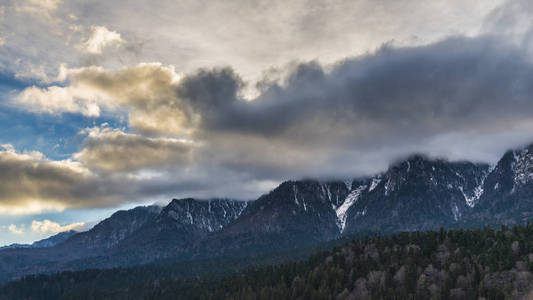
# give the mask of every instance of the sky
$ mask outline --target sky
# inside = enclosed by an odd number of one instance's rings
[[[0,245],[31,242],[69,229],[86,230],[115,211],[155,203],[168,203],[172,198],[193,197],[204,199],[218,196],[250,201],[288,179],[313,178],[324,180],[368,176],[386,170],[391,163],[415,153],[454,160],[495,163],[506,150],[533,142],[533,6],[529,1],[329,0],[264,1],[254,0],[213,1],[194,0],[162,1],[6,0],[0,1]]]

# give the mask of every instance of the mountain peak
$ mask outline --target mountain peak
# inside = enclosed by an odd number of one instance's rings
[[[219,230],[239,216],[247,206],[247,202],[229,199],[214,199],[202,200],[191,198],[184,198],[182,199],[173,199],[163,210],[156,220],[159,222],[170,222],[180,226],[187,225],[195,225],[198,229],[210,232]]]

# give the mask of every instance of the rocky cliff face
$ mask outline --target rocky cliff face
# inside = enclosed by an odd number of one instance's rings
[[[496,165],[487,177],[481,190],[479,204],[475,209],[474,220],[481,224],[493,221],[504,224],[530,221],[533,217],[533,145],[521,149],[508,151]]]
[[[199,248],[205,248],[218,254],[230,251],[253,251],[266,252],[278,249],[285,249],[304,246],[310,244],[335,238],[339,235],[339,229],[337,225],[337,217],[333,208],[342,201],[347,193],[347,189],[344,184],[330,183],[325,184],[312,180],[288,181],[283,183],[277,188],[250,204],[238,219],[215,235],[211,236],[200,244]]]
[[[192,226],[198,230],[206,233],[218,231],[239,217],[248,204],[248,202],[225,199],[198,200],[191,198],[177,200],[175,198],[168,206],[167,205],[154,221],[160,226],[168,225],[177,227],[186,226]]]
[[[124,210],[118,211],[108,218],[95,225],[91,230],[77,234],[65,242],[61,244],[61,247],[70,248],[77,248],[94,251],[105,251],[114,248],[123,240],[131,235],[148,222],[155,218],[160,212],[162,208],[158,206],[143,206],[128,210]]]
[[[353,203],[346,212],[346,233],[370,231],[408,231],[432,229],[449,226],[467,218],[479,200],[479,190],[483,183],[489,169],[488,165],[463,162],[451,162],[429,159],[422,156],[414,156],[389,168],[386,172],[368,180],[362,184],[357,192],[352,191],[354,199]]]
[[[191,198],[184,199],[174,199],[154,218],[143,226],[127,239],[120,243],[117,251],[120,253],[131,252],[133,248],[137,255],[141,259],[152,259],[155,257],[164,257],[183,251],[192,244],[209,234],[220,230],[238,218],[247,206],[249,202],[224,199],[199,200]]]

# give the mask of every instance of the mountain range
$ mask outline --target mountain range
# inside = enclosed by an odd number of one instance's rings
[[[31,244],[19,244],[17,243],[1,247],[0,246],[0,250],[4,249],[23,248],[38,248],[51,247],[59,244],[64,242],[72,236],[79,232],[74,230],[70,230],[68,231],[60,232],[50,237],[34,242]]]
[[[385,234],[403,231],[415,231],[445,228],[465,228],[527,222],[533,220],[533,145],[508,152],[493,166],[481,163],[455,162],[415,155],[391,165],[385,172],[369,177],[338,181],[321,181],[309,179],[283,182],[275,189],[253,201],[240,201],[229,199],[174,199],[166,207],[148,206],[117,212],[88,231],[73,234],[63,241],[48,247],[12,248],[0,250],[0,280],[5,281],[29,274],[91,268],[106,268],[139,264],[168,259],[183,261],[231,256],[236,257],[262,255],[310,246],[348,236],[370,234]]]

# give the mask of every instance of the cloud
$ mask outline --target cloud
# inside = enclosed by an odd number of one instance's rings
[[[33,86],[25,89],[18,96],[13,99],[13,103],[26,108],[31,111],[43,113],[50,113],[77,112],[89,117],[99,116],[101,109],[115,110],[121,107],[128,108],[130,116],[140,129],[150,130],[156,121],[152,118],[164,119],[165,128],[161,131],[177,131],[181,123],[176,106],[176,99],[174,89],[179,76],[172,67],[164,67],[160,64],[154,63],[145,63],[132,67],[127,67],[114,72],[96,66],[73,69],[68,69],[62,65],[57,79],[67,80],[71,83],[67,86],[53,85],[46,88],[40,88]]]
[[[42,234],[49,233],[56,233],[78,229],[84,226],[85,224],[84,222],[72,223],[73,224],[63,225],[63,226],[57,223],[51,221],[47,219],[40,221],[33,220],[31,226],[31,230],[38,233]]]
[[[143,2],[99,1],[88,3],[34,1],[10,2],[0,10],[0,31],[6,32],[7,43],[0,47],[0,68],[18,76],[5,89],[10,89],[10,105],[35,113],[56,115],[67,113],[71,118],[91,119],[82,125],[67,123],[73,132],[91,126],[65,143],[71,144],[66,160],[55,161],[38,152],[19,152],[7,144],[0,153],[0,214],[22,214],[78,208],[118,206],[124,203],[183,196],[253,198],[285,179],[348,177],[367,175],[384,170],[389,163],[415,152],[450,158],[494,162],[505,149],[533,141],[532,65],[530,5],[526,2],[465,3],[461,1],[437,1],[430,4],[363,1],[315,1],[273,2],[241,1],[212,5],[208,11],[196,3],[166,3],[156,6]],[[116,128],[92,126],[113,118]]]
[[[74,158],[80,161],[90,168],[102,171],[118,172],[127,171],[135,171],[143,169],[163,169],[167,166],[179,167],[188,166],[193,162],[193,149],[199,147],[193,142],[181,139],[171,138],[154,138],[146,137],[137,134],[125,133],[117,129],[103,128],[96,127],[85,130],[88,135],[83,144],[83,150],[75,154]]]
[[[349,56],[360,55],[378,48],[382,43],[392,41],[397,45],[424,45],[451,35],[463,34],[471,36],[477,33],[485,15],[502,2],[501,0],[479,3],[459,1],[433,1],[429,4],[422,1],[406,3],[363,1],[318,1],[296,0],[289,5],[284,1],[272,1],[267,4],[257,0],[210,3],[208,10],[194,1],[167,2],[156,5],[139,0],[129,1],[127,6],[121,1],[41,1],[11,0],[2,5],[5,9],[5,19],[0,21],[0,32],[12,33],[4,50],[0,50],[0,65],[4,68],[29,77],[35,75],[27,69],[42,67],[48,78],[55,78],[59,63],[66,63],[71,66],[99,65],[109,70],[148,61],[160,61],[165,64],[174,64],[179,71],[190,73],[200,68],[230,64],[245,81],[254,81],[261,76],[262,71],[273,66],[280,66],[294,59],[307,60],[319,59],[321,63],[328,64]],[[120,33],[123,40],[128,39],[118,47],[110,46],[103,49],[101,54],[92,54],[82,49],[91,36],[91,27],[105,27],[107,31]],[[54,18],[35,18],[34,14],[20,13],[15,7],[28,6],[49,12]]]
[[[62,0],[24,0],[19,2],[16,6],[16,10],[22,12],[37,15],[48,18],[51,18],[50,14],[54,12],[58,7]]]
[[[267,75],[257,84],[260,94],[251,101],[243,98],[244,82],[231,68],[202,69],[186,75],[178,74],[173,67],[159,64],[144,64],[112,71],[97,67],[88,67],[66,70],[64,74],[70,84],[56,89],[77,94],[78,106],[70,106],[70,97],[65,101],[66,105],[53,105],[59,110],[71,107],[86,115],[89,103],[110,111],[125,111],[128,116],[128,125],[139,133],[129,134],[115,130],[93,130],[76,158],[92,168],[109,172],[137,171],[141,169],[168,169],[167,165],[202,169],[215,166],[220,171],[241,172],[261,181],[304,176],[326,177],[370,174],[382,170],[390,162],[416,151],[424,151],[431,155],[456,159],[495,160],[505,148],[533,140],[533,133],[523,125],[532,122],[533,104],[529,98],[533,84],[533,68],[526,53],[497,37],[484,36],[476,38],[455,37],[420,47],[400,47],[385,45],[376,52],[343,60],[328,66],[315,62],[291,64],[277,72],[280,76]],[[495,135],[505,138],[511,144],[491,146],[491,151],[470,148],[467,142]],[[453,153],[448,148],[452,136],[457,138]],[[179,140],[166,140],[158,135],[173,136]],[[474,155],[475,150],[484,153],[483,157]],[[488,145],[480,140],[478,145]]]
[[[374,52],[348,58],[326,65],[313,61],[300,63],[296,62],[269,72],[257,84],[258,96],[251,100],[243,96],[247,83],[231,67],[203,69],[184,74],[160,63],[147,63],[115,69],[97,67],[63,68],[60,77],[64,83],[43,88],[33,87],[25,90],[12,102],[34,111],[45,113],[77,112],[86,116],[110,113],[116,116],[127,115],[128,129],[90,128],[85,131],[86,138],[71,161],[86,172],[55,202],[39,194],[40,205],[58,202],[65,207],[82,207],[81,201],[65,200],[76,192],[88,205],[103,205],[148,197],[172,195],[233,196],[259,194],[268,186],[285,179],[307,177],[330,178],[362,176],[382,171],[392,162],[415,152],[458,160],[464,159],[494,162],[506,149],[533,141],[533,104],[530,100],[533,87],[533,67],[529,54],[500,36],[485,35],[478,37],[451,37],[438,42],[416,47],[402,47],[386,44]],[[66,182],[77,176],[65,176],[60,182]],[[49,165],[51,161],[35,159],[43,165]],[[123,187],[121,192],[111,184]]]
[[[118,203],[123,199],[117,197],[117,191],[113,192],[111,187],[105,185],[105,179],[97,178],[87,169],[79,163],[70,160],[56,161],[46,159],[41,153],[35,151],[27,153],[17,153],[13,147],[5,144],[0,152],[0,214],[17,215],[39,213],[45,211],[62,211],[66,208],[73,207],[103,207]]]
[[[98,117],[100,114],[100,108],[96,102],[96,100],[91,100],[94,95],[83,95],[85,91],[80,89],[65,87],[52,86],[47,88],[40,88],[33,86],[28,88],[27,88],[15,98],[16,103],[21,106],[26,107],[28,111],[40,113],[44,113],[55,114],[68,112],[73,113],[80,113],[89,117]]]
[[[188,73],[203,67],[231,64],[245,80],[255,80],[265,68],[282,65],[294,59],[308,60],[319,59],[324,63],[330,63],[348,56],[359,55],[373,50],[384,42],[393,40],[400,45],[424,45],[452,35],[462,34],[469,35],[476,34],[485,15],[493,8],[504,1],[498,0],[480,3],[455,0],[426,2],[414,1],[403,3],[392,1],[351,1],[343,0],[323,1],[294,0],[290,3],[280,0],[266,2],[257,0],[241,0],[226,2],[209,3],[209,9],[205,9],[205,4],[193,1],[168,2],[155,4],[137,0],[129,1],[127,5],[120,1],[106,1],[96,0],[89,3],[80,3],[73,1],[65,4],[74,14],[95,24],[103,24],[120,32],[128,32],[128,41],[137,41],[143,45],[142,50],[132,64],[156,59],[165,63],[174,63],[178,69]]]
[[[91,35],[89,39],[85,42],[84,46],[86,51],[91,54],[101,54],[103,48],[114,45],[114,46],[118,46],[124,43],[124,40],[122,39],[120,34],[115,31],[109,31],[106,27],[102,26],[91,26]]]
[[[173,197],[184,197],[190,195],[205,198],[225,195],[240,199],[252,199],[267,186],[273,187],[275,182],[257,180],[239,173],[223,172],[218,168],[202,167],[195,167],[194,161],[189,161],[188,142],[170,138],[148,138],[111,129],[93,129],[88,130],[87,150],[80,152],[80,161],[67,160],[57,161],[48,159],[37,151],[19,153],[10,145],[3,145],[0,149],[0,215],[23,215],[47,212],[61,212],[67,209],[99,208],[114,207],[128,203],[147,203],[155,201],[167,201]],[[235,182],[240,182],[245,186],[236,190],[234,186]],[[212,177],[219,177],[215,182]]]
[[[62,1],[63,0],[26,0],[26,2],[29,6],[30,5],[41,8],[41,9],[50,10],[52,11],[55,10]]]
[[[13,224],[11,224],[8,226],[8,230],[13,233],[16,234],[23,234],[24,232],[24,230],[21,226],[20,228]]]
[[[198,125],[203,114],[219,114],[218,110],[224,108],[228,102],[235,101],[239,90],[244,84],[230,68],[207,70],[200,70],[182,79],[172,66],[163,66],[159,63],[143,63],[133,67],[122,68],[116,71],[106,70],[100,67],[85,67],[74,69],[61,68],[59,79],[68,79],[70,84],[66,86],[53,85],[42,89],[34,86],[26,89],[13,99],[13,103],[34,112],[49,113],[77,112],[87,116],[99,116],[102,109],[113,111],[122,109],[127,111],[130,126],[144,133],[176,135],[190,134]]]

